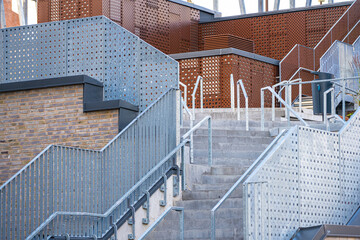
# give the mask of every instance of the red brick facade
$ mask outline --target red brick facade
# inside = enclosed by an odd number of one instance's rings
[[[89,149],[100,149],[118,133],[118,110],[112,110],[98,111],[86,113],[83,112],[83,85],[72,85],[70,86],[56,87],[50,88],[0,93],[0,147],[1,151],[0,156],[0,184],[4,182],[19,170],[46,147],[50,144],[55,144],[78,147]]]
[[[278,75],[278,66],[234,54],[226,55],[194,58],[179,60],[180,72],[180,81],[188,86],[187,98],[188,106],[192,107],[191,101],[192,101],[191,95],[193,91],[197,76],[201,75],[204,80],[204,107],[209,108],[229,108],[231,105],[230,90],[230,74],[234,74],[234,85],[240,79],[242,79],[244,83],[249,99],[249,107],[260,107],[260,90],[262,87],[272,85],[276,83],[276,78]],[[267,93],[265,96],[265,104],[267,107],[271,107],[271,95]],[[196,100],[196,107],[200,107],[199,93],[198,89]],[[244,107],[244,101],[242,100],[241,107]]]

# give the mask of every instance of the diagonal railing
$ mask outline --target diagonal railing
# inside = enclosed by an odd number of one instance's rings
[[[176,145],[176,89],[171,89],[162,95],[103,148],[99,151],[52,145],[48,147],[3,185],[0,189],[0,235],[2,239],[24,239],[52,215],[57,212],[82,212],[96,214],[102,214],[108,210],[168,154]],[[99,224],[99,216],[78,223],[81,234],[90,236],[94,235],[99,236],[111,227],[112,223],[126,212],[131,204],[136,201],[142,193],[143,188],[138,188],[129,198],[128,202],[120,207]],[[162,176],[167,169],[174,164],[170,160],[154,175]],[[76,222],[76,217],[70,217],[69,222]],[[70,225],[68,232],[71,232],[74,225]],[[151,179],[155,181],[155,176]]]
[[[280,62],[280,81],[291,79],[289,78],[300,68],[306,68],[315,71],[319,69],[320,63],[320,58],[327,50],[336,40],[340,40],[340,41],[349,37],[348,34],[350,32],[355,32],[356,34],[358,28],[356,27],[360,18],[360,0],[355,0],[351,5],[338,20],[329,30],[314,48],[310,48],[299,44],[295,45],[292,49]],[[301,75],[301,71],[299,71],[299,78],[307,78],[303,75]],[[312,76],[308,73],[306,73],[307,77]],[[352,37],[351,39],[355,40],[354,38]]]

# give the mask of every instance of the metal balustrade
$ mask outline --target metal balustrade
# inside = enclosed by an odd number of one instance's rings
[[[314,71],[320,67],[320,59],[323,55],[336,40],[341,40],[346,38],[348,33],[355,29],[360,17],[360,0],[355,0],[351,5],[338,20],[329,30],[314,48],[311,48],[297,44],[293,48],[280,62],[280,79],[283,80],[289,79],[294,73],[296,71],[301,67],[309,69]],[[298,77],[303,78],[300,74]]]
[[[195,120],[195,104],[196,92],[199,85],[200,83],[200,107],[202,112],[203,110],[203,80],[202,76],[198,76],[192,95],[192,106],[193,116]]]
[[[2,29],[0,29],[0,83],[6,83],[67,76],[72,76],[82,74],[90,76],[104,84],[104,100],[115,100],[120,99],[139,106],[140,112],[145,109],[163,93],[172,88],[178,88],[178,62],[166,55],[128,31],[116,23],[103,16],[94,17],[47,23]]]
[[[237,83],[237,120],[240,120],[240,86],[243,93],[245,100],[245,115],[246,127],[246,131],[249,131],[249,122],[248,105],[248,97],[242,80],[240,78]]]
[[[360,204],[360,197],[359,192],[360,178],[358,172],[360,165],[359,155],[360,143],[360,111],[358,110],[338,133],[334,133],[302,126],[295,126],[290,129],[278,145],[267,154],[262,162],[247,178],[244,182],[245,222],[245,239],[289,239],[298,228],[324,224],[345,224]]]
[[[61,235],[66,233],[72,236],[102,237],[105,232],[109,230],[114,222],[126,213],[135,201],[160,177],[174,164],[171,158],[167,160],[145,181],[135,189],[123,201],[117,202],[176,147],[176,108],[177,94],[175,89],[170,89],[165,93],[134,120],[100,151],[89,150],[52,145],[48,147],[8,181],[0,189],[0,236],[4,239],[24,239],[39,227],[42,227],[40,233],[41,238],[51,235]],[[31,235],[36,239],[39,235]],[[65,212],[72,214],[61,214]]]

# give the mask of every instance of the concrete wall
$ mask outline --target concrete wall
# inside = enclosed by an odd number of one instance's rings
[[[57,87],[22,91],[8,92],[0,94],[0,164],[0,183],[3,183],[24,166],[28,162],[32,159],[48,145],[55,144],[78,147],[89,149],[100,149],[118,133],[118,110],[112,110],[98,111],[86,113],[83,112],[83,85],[72,85],[70,86]]]

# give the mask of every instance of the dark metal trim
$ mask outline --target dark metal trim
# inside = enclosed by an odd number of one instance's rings
[[[91,102],[85,102],[83,108],[85,113],[86,112],[97,111],[106,110],[117,109],[122,108],[138,112],[139,110],[139,108],[138,107],[127,102],[122,100],[108,100],[110,101]]]
[[[5,92],[17,91],[37,89],[44,88],[56,87],[72,85],[79,84],[90,84],[96,86],[103,87],[103,84],[97,80],[88,76],[84,75],[79,75],[75,76],[69,76],[65,77],[53,78],[34,80],[17,82],[0,84],[0,93]]]
[[[348,2],[343,2],[331,4],[325,4],[316,6],[306,7],[297,8],[289,9],[274,11],[259,13],[248,14],[242,15],[232,16],[226,17],[214,18],[213,20],[209,20],[201,21],[200,19],[200,24],[204,23],[208,23],[224,21],[225,21],[248,18],[259,17],[272,15],[283,14],[296,12],[313,10],[336,7],[352,5],[353,1],[346,1]]]
[[[176,60],[179,60],[193,58],[206,57],[224,55],[234,54],[259,61],[267,63],[278,66],[280,62],[281,61],[277,60],[263,56],[245,51],[234,48],[223,48],[225,49],[221,49],[209,50],[192,52],[175,54],[168,55],[171,57]]]
[[[181,5],[195,9],[208,13],[213,14],[217,13],[216,12],[212,10],[195,4],[186,2],[181,0],[169,0],[167,1],[171,2]]]

